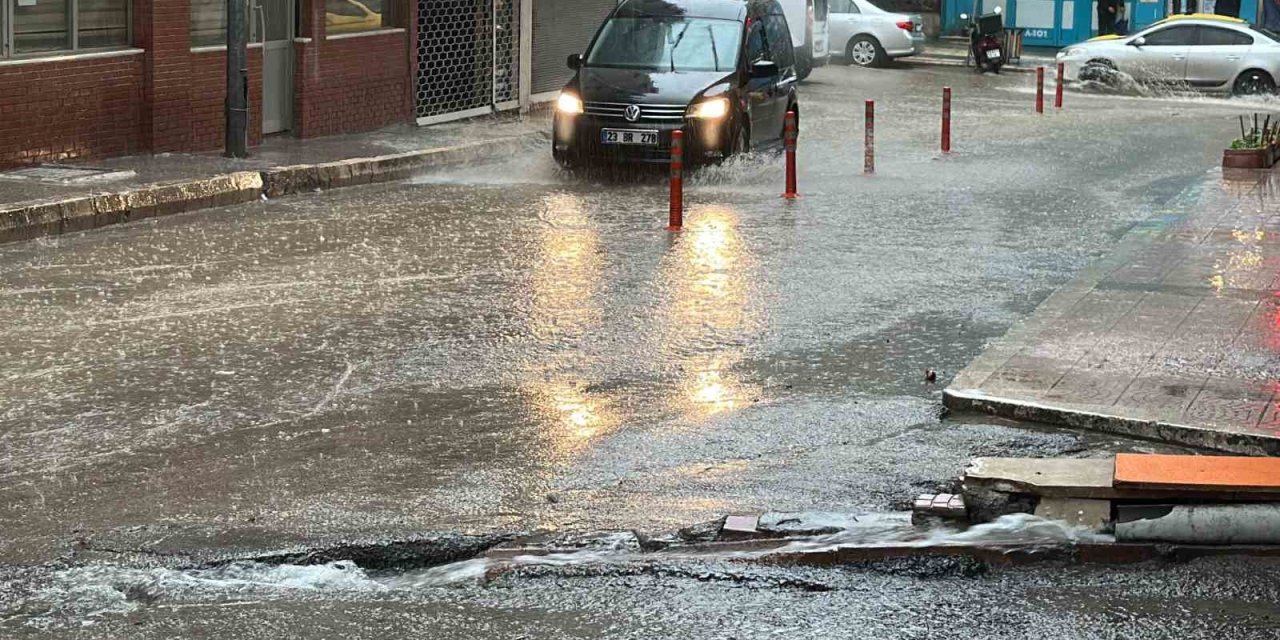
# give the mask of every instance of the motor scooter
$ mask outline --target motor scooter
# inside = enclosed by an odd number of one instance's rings
[[[1002,40],[1004,31],[1001,7],[995,7],[992,13],[982,15],[969,22],[965,28],[969,43],[969,56],[974,62],[976,71],[981,72],[987,70],[998,74],[1001,68],[1007,61]],[[964,20],[969,20],[969,15],[962,13],[960,17]]]

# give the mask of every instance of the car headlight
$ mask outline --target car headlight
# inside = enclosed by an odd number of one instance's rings
[[[1063,53],[1061,57],[1073,57],[1082,56],[1086,54],[1086,49],[1079,47],[1067,48]]]
[[[729,102],[727,98],[722,97],[718,97],[702,101],[692,106],[688,112],[688,117],[702,119],[714,119],[721,118],[727,115],[729,110]]]
[[[580,114],[584,112],[582,100],[577,96],[568,92],[561,92],[557,101],[557,110],[562,113],[567,114]]]

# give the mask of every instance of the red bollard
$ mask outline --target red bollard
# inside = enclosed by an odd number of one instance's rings
[[[1040,65],[1037,69],[1037,81],[1036,104],[1036,113],[1043,113],[1044,99],[1044,67]]]
[[[669,222],[668,230],[678,230],[682,229],[683,210],[683,130],[672,131],[670,165],[670,189]]]
[[[944,153],[949,153],[951,146],[951,87],[943,87],[941,137],[941,151]]]
[[[1057,75],[1055,91],[1055,108],[1060,110],[1063,106],[1064,64],[1063,62],[1057,62]]]
[[[875,169],[874,154],[874,100],[866,100],[865,105],[865,127],[864,150],[864,173],[869,174],[873,174]]]
[[[794,111],[788,110],[785,117],[784,139],[786,174],[785,193],[781,196],[791,200],[799,197],[797,190],[796,161],[796,152],[798,132],[796,115]]]

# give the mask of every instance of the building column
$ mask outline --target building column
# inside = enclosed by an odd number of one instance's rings
[[[134,46],[145,50],[140,142],[141,150],[153,153],[188,150],[189,146],[189,133],[191,128],[189,102],[190,30],[190,0],[134,0],[132,7]]]

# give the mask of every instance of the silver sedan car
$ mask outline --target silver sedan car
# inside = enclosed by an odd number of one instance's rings
[[[1205,14],[1173,15],[1129,36],[1102,36],[1065,48],[1057,54],[1057,60],[1064,63],[1067,79],[1109,81],[1121,72],[1142,83],[1174,84],[1214,92],[1245,94],[1274,93],[1280,76],[1280,35],[1251,25],[1240,19]]]
[[[925,40],[921,16],[887,12],[877,7],[867,0],[829,0],[829,44],[832,55],[843,55],[846,61],[862,66],[880,66],[892,59],[923,53]]]

